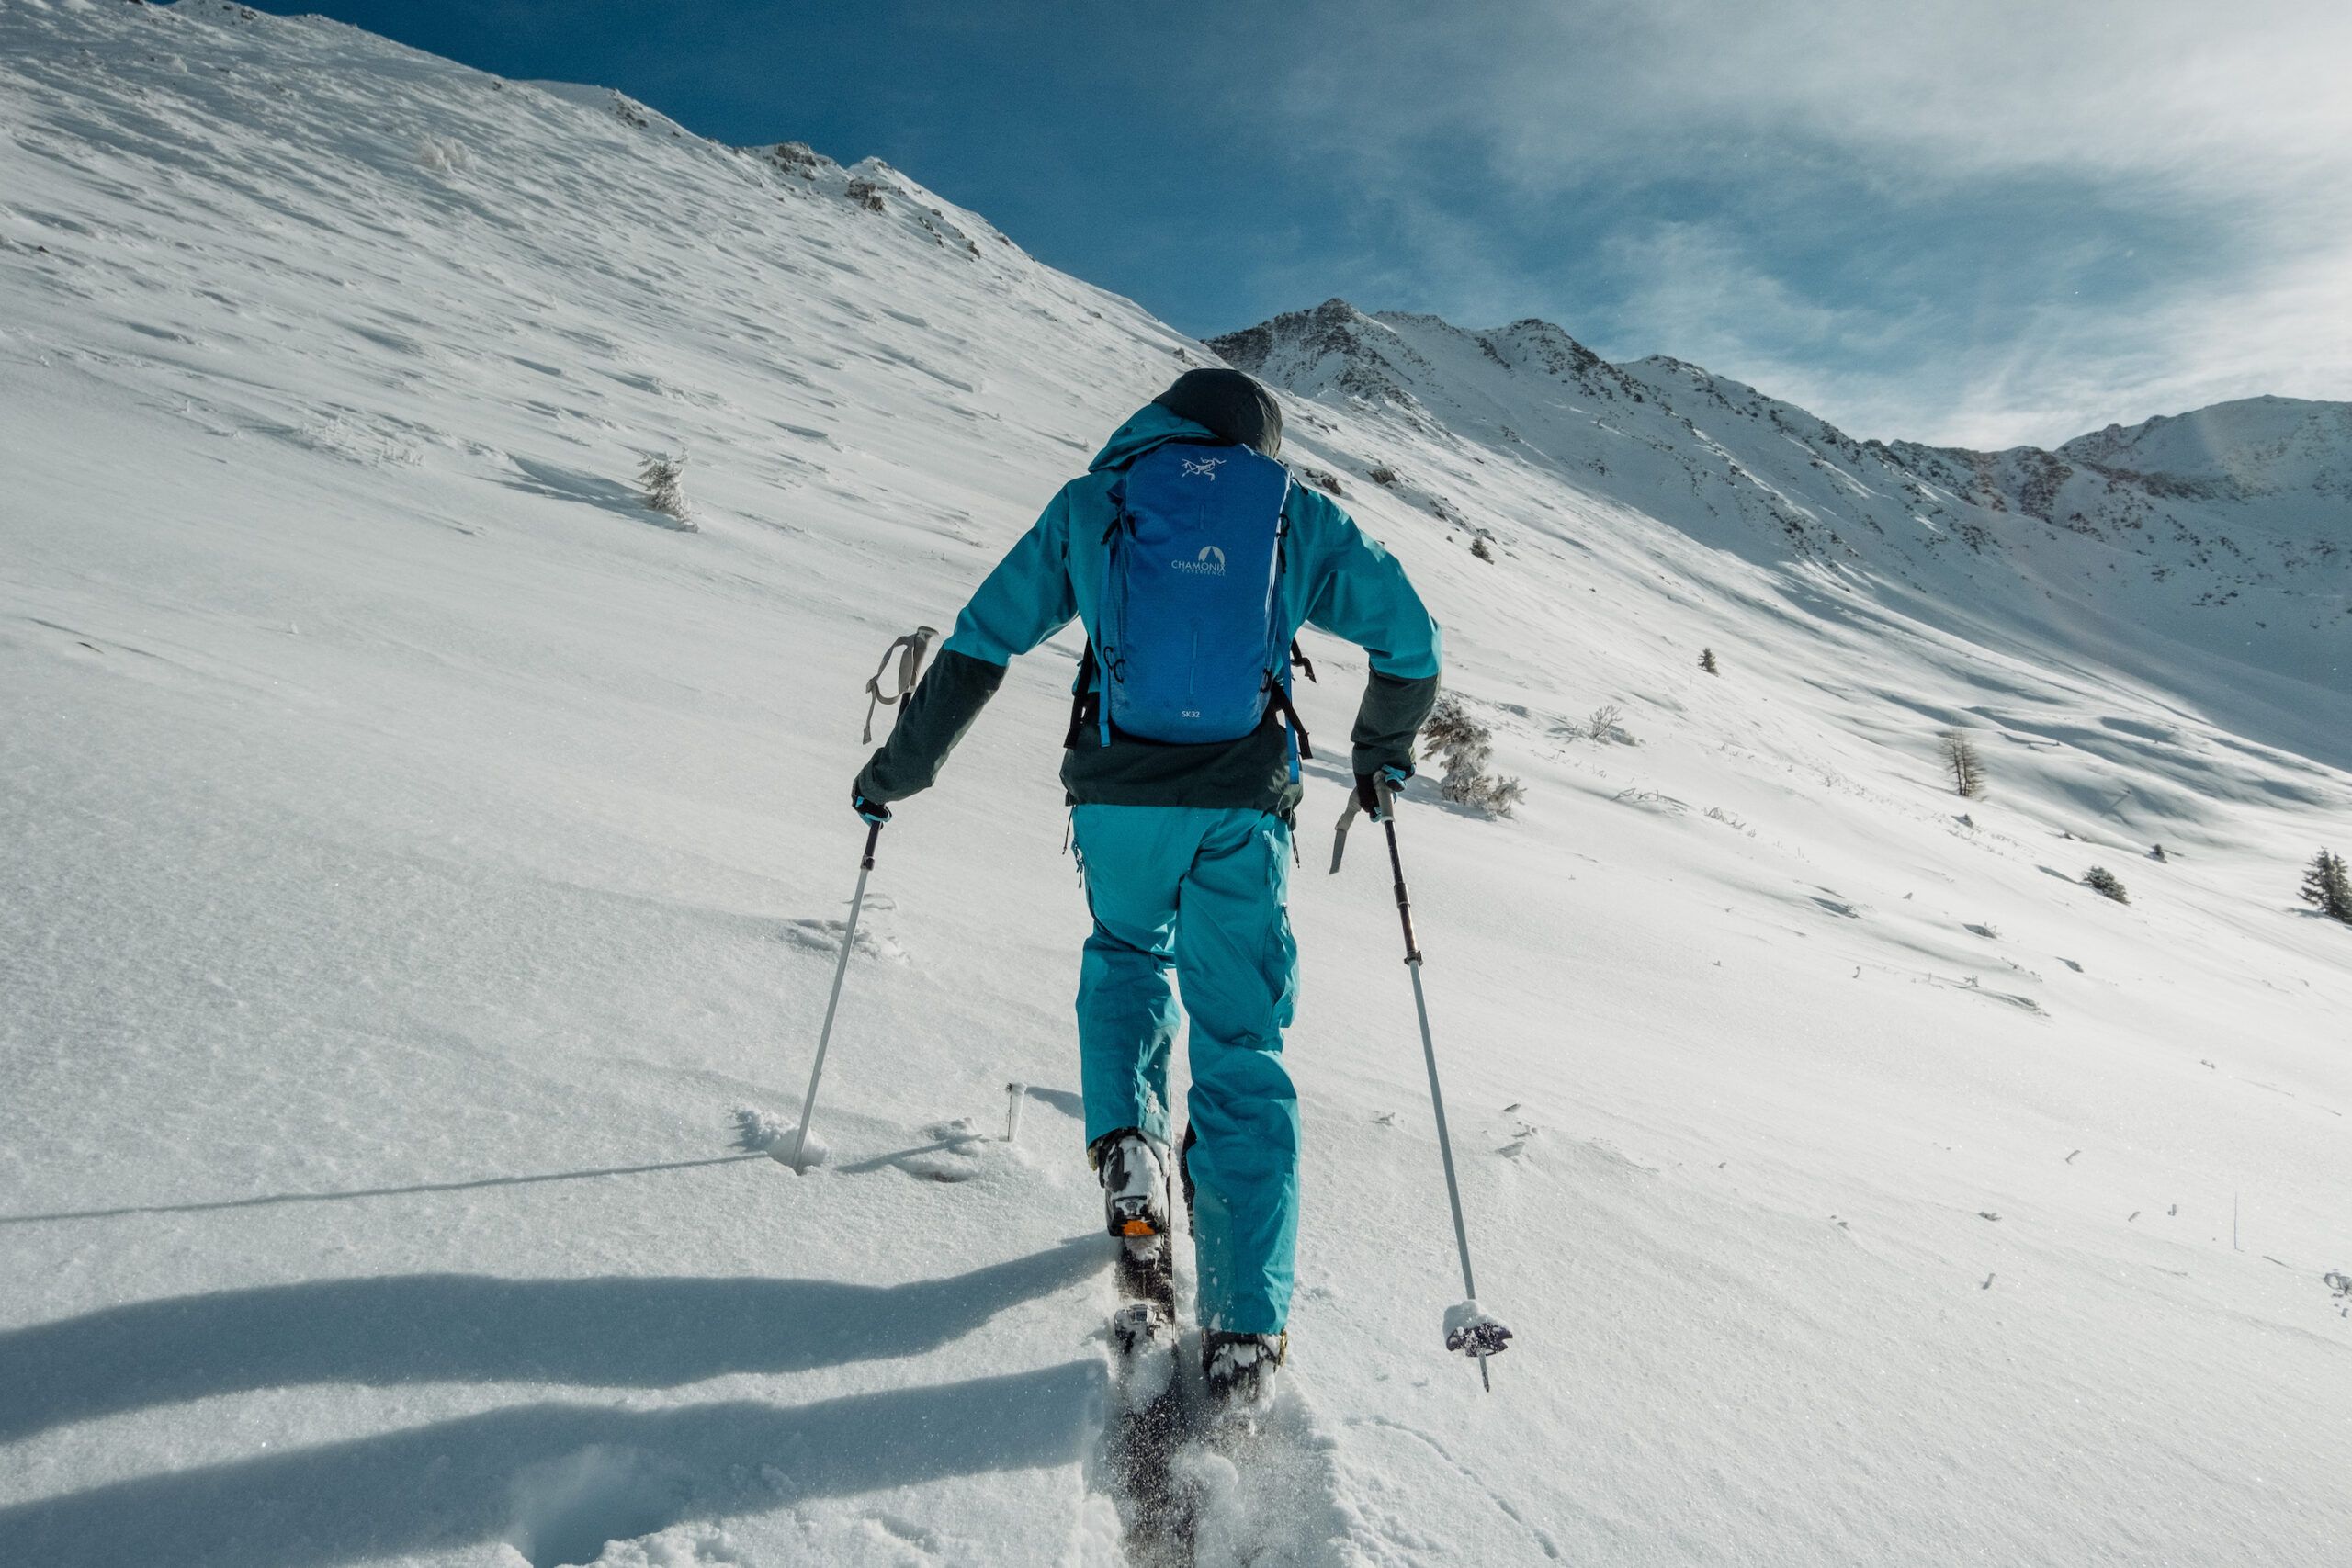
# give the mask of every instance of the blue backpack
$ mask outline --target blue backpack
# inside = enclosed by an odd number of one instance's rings
[[[1193,744],[1237,740],[1257,729],[1270,703],[1284,714],[1292,736],[1294,777],[1299,755],[1312,756],[1289,698],[1289,668],[1294,661],[1313,671],[1284,636],[1277,589],[1285,563],[1283,510],[1291,480],[1284,466],[1246,446],[1173,443],[1155,448],[1131,465],[1111,492],[1116,519],[1106,536],[1106,562],[1086,656],[1079,676],[1069,745],[1091,722],[1106,746],[1114,734],[1159,743]]]

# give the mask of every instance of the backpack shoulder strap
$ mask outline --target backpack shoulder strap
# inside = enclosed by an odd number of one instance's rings
[[[1268,698],[1283,716],[1295,743],[1298,758],[1311,761],[1314,755],[1307,732],[1293,705],[1289,691],[1289,683],[1286,675],[1271,682]]]
[[[1096,650],[1095,634],[1090,630],[1072,690],[1071,716],[1064,742],[1065,750],[1078,750],[1081,734],[1089,728],[1102,728],[1103,695],[1101,689],[1102,663]],[[1109,493],[1113,516],[1102,540],[1107,550],[1126,522],[1125,477],[1113,484]],[[1105,586],[1107,591],[1110,563],[1106,556]],[[1098,601],[1097,620],[1105,613]]]

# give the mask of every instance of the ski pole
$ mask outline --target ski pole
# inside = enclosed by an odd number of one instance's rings
[[[1478,1311],[1471,1256],[1421,976],[1422,958],[1415,935],[1395,822],[1395,784],[1384,778],[1367,782],[1363,793],[1375,795],[1370,808],[1385,827],[1397,906],[1407,953],[1405,961],[1410,972],[1443,1169],[1465,1292],[1465,1303],[1448,1314],[1448,1349],[1466,1349],[1478,1362],[1483,1388],[1491,1393],[1488,1357],[1503,1349],[1510,1331]]]
[[[873,868],[882,819],[869,819],[869,828],[807,1093],[789,1162],[797,1174],[806,1174],[807,1140],[811,1124],[818,1089],[862,908],[868,875]]]

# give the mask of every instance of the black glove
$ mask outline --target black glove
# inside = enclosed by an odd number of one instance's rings
[[[876,826],[888,822],[892,815],[888,806],[880,802],[872,800],[854,787],[852,800],[853,807],[863,820]]]
[[[1357,800],[1369,818],[1375,822],[1385,821],[1388,812],[1384,796],[1397,792],[1415,772],[1409,763],[1385,765],[1373,773],[1360,773],[1356,775]]]

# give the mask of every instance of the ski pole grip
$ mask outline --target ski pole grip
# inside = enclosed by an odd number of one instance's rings
[[[861,870],[871,871],[874,866],[878,838],[883,823],[877,819],[868,823],[868,832],[861,862]]]

